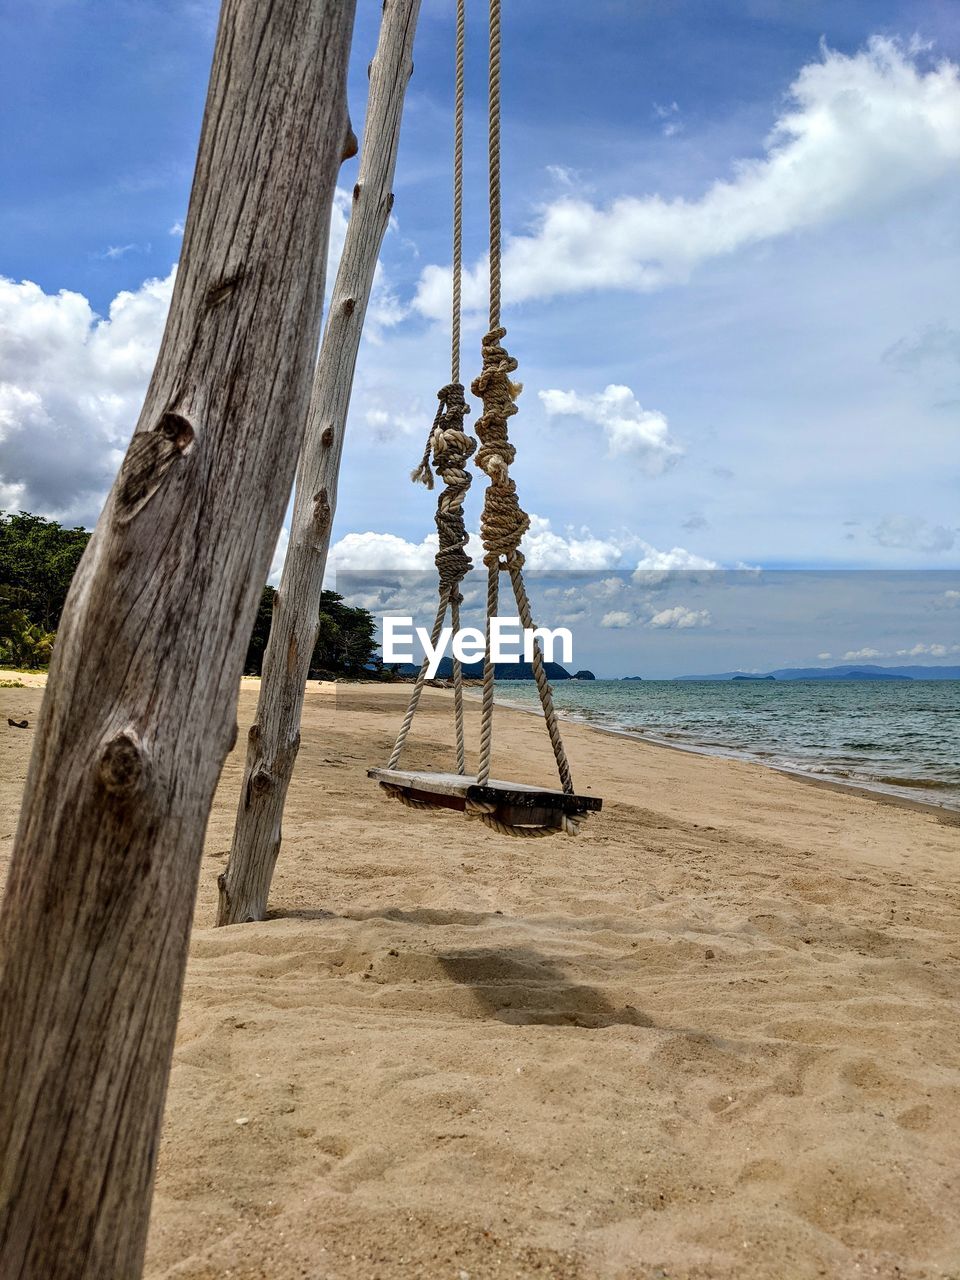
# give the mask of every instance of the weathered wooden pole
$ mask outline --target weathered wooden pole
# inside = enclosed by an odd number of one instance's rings
[[[357,354],[378,257],[393,203],[392,189],[406,86],[412,71],[412,48],[421,0],[385,0],[377,50],[370,68],[370,83],[358,181],[353,192],[352,209],[317,366],[304,443],[298,470],[289,546],[274,607],[255,722],[250,731],[237,819],[228,866],[220,878],[218,925],[263,919],[281,840],[281,817],[298,750],[305,687],[318,630],[319,605],[336,499],[338,474]]]
[[[307,408],[321,315],[329,215],[339,163],[352,149],[344,86],[355,8],[353,0],[224,0],[177,282],[160,352],[133,439],[68,596],[40,717],[0,920],[0,1275],[5,1280],[128,1280],[141,1274],[153,1174],[205,828],[221,765],[235,735],[235,704],[246,645],[287,499]]]

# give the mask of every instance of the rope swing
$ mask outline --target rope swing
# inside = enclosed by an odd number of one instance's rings
[[[472,480],[465,467],[476,449],[476,464],[489,478],[479,527],[487,572],[487,589],[479,767],[476,777],[466,775],[461,662],[453,656],[457,774],[408,773],[397,767],[420,700],[429,663],[424,658],[387,768],[368,771],[391,796],[414,809],[455,808],[502,834],[526,838],[577,833],[583,816],[602,807],[599,798],[576,796],[539,642],[533,643],[532,668],[560,779],[561,791],[491,780],[495,678],[491,649],[492,620],[498,615],[500,573],[508,573],[522,628],[531,632],[535,626],[523,576],[524,557],[518,547],[530,524],[508,470],[517,455],[507,430],[523,385],[511,379],[519,365],[502,344],[507,332],[501,323],[501,0],[489,1],[489,329],[481,343],[482,369],[470,388],[484,406],[475,431],[480,443],[464,432],[464,418],[469,411],[460,379],[461,315],[465,0],[457,0],[454,136],[452,331],[451,381],[438,392],[439,407],[420,464],[411,477],[433,489],[435,471],[443,482],[435,517],[440,544],[436,556],[439,602],[430,642],[435,648],[449,608],[454,631],[459,630],[462,581],[474,566],[465,550],[468,539],[462,507]]]

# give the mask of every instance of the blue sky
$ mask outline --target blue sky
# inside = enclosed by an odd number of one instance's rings
[[[505,318],[525,389],[511,429],[520,450],[514,472],[534,523],[527,558],[537,568],[602,570],[701,566],[952,568],[958,563],[960,457],[960,8],[951,0],[796,3],[792,0],[687,3],[664,0],[505,0]],[[91,525],[130,435],[161,332],[188,197],[217,10],[205,0],[36,0],[28,6],[0,3],[0,56],[6,105],[0,160],[0,502]],[[395,209],[356,380],[331,565],[419,567],[431,564],[432,498],[405,480],[420,453],[446,367],[452,0],[424,0],[398,166]],[[485,4],[470,4],[465,372],[478,365],[485,236]],[[350,81],[352,117],[358,133],[381,6],[360,0]],[[343,235],[344,201],[334,210],[333,252]],[[476,482],[469,522],[476,527],[482,485]],[[343,167],[340,187],[352,186],[355,161]]]

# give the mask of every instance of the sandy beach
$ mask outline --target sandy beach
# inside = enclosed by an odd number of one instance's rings
[[[256,683],[245,681],[240,699],[241,748],[228,759],[210,821],[157,1181],[146,1274],[154,1280],[533,1276],[719,1280],[790,1280],[822,1276],[943,1280],[960,1274],[960,827],[934,813],[801,782],[759,766],[677,752],[570,724],[564,732],[578,788],[604,796],[604,809],[576,840],[511,841],[454,815],[420,816],[381,795],[364,770],[387,759],[407,688],[311,684],[268,922],[214,930],[216,877],[226,861]],[[41,690],[0,688],[0,855],[5,873]],[[553,785],[549,742],[534,716],[498,710],[496,774]],[[449,694],[428,691],[405,758],[411,766],[448,768],[452,735]]]

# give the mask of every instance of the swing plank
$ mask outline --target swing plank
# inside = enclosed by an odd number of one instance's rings
[[[438,807],[464,811],[468,799],[495,803],[504,819],[518,824],[547,826],[556,825],[559,815],[581,816],[601,809],[602,801],[599,797],[579,795],[521,783],[490,779],[483,785],[478,785],[475,775],[370,768],[367,772],[369,777],[407,792],[412,799],[420,800]]]

